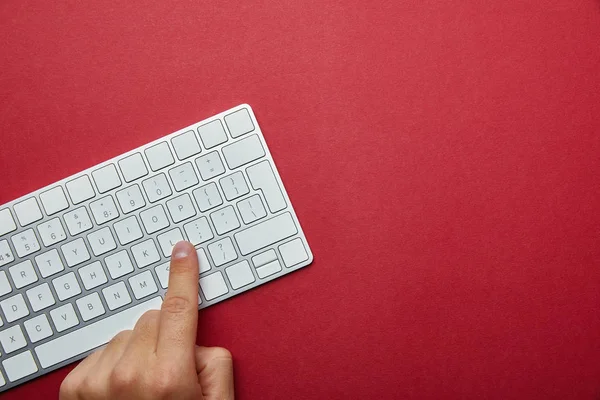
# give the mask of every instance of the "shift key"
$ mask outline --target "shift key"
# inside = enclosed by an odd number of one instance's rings
[[[247,168],[247,173],[252,186],[256,190],[262,190],[269,208],[272,213],[277,212],[286,208],[286,203],[272,169],[268,160],[266,160]]]
[[[290,213],[286,212],[235,234],[234,236],[242,255],[246,255],[294,235],[298,232],[293,219]]]

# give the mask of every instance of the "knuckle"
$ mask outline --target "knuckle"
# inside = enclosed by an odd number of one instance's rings
[[[170,398],[182,386],[179,382],[179,376],[172,372],[168,370],[163,370],[156,373],[153,377],[151,383],[152,392],[155,393],[157,398]]]
[[[71,374],[69,374],[62,382],[60,386],[59,393],[59,398],[62,400],[68,400],[76,398],[76,395],[79,385],[78,379]]]
[[[158,310],[150,310],[146,312],[138,319],[134,329],[137,328],[144,326],[144,327],[152,325],[157,321],[158,321],[160,313]]]
[[[214,347],[210,348],[210,357],[214,359],[221,359],[232,360],[232,355],[230,351],[224,348],[220,347]]]
[[[113,345],[112,346],[126,342],[127,342],[132,332],[131,330],[125,330],[120,332],[116,335],[111,340],[108,345],[109,346]]]
[[[138,380],[138,376],[136,371],[129,368],[122,368],[118,366],[113,369],[110,375],[110,385],[113,391],[120,394],[127,392],[136,385]]]
[[[170,295],[172,296],[167,295],[162,305],[161,309],[167,312],[174,314],[181,314],[187,312],[191,308],[191,304],[190,300],[182,296],[174,295]]]

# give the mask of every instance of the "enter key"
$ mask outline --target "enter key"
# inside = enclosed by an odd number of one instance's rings
[[[272,213],[285,209],[287,205],[273,171],[268,160],[265,160],[246,169],[247,173],[252,186],[255,190],[262,190],[265,199],[269,208]]]

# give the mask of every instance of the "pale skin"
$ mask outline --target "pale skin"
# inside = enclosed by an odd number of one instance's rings
[[[93,353],[72,370],[62,383],[60,393],[60,400],[98,400],[108,399],[119,400],[157,399],[234,400],[232,356],[228,350],[218,347],[204,347],[195,345],[198,317],[197,303],[199,269],[197,256],[194,248],[189,242],[179,242],[173,249],[169,277],[169,287],[160,311],[156,310],[146,312],[137,322],[133,330],[120,332],[104,348]]]

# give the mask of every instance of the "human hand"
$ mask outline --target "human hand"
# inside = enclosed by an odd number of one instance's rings
[[[146,312],[137,322],[133,330],[120,332],[106,346],[87,357],[65,378],[60,388],[60,400],[123,399],[131,400],[144,399],[167,399],[234,400],[232,357],[228,350],[217,347],[208,348],[195,345],[198,313],[198,259],[194,248],[189,242],[179,242],[173,247],[169,276],[169,287],[160,311],[154,310]]]

